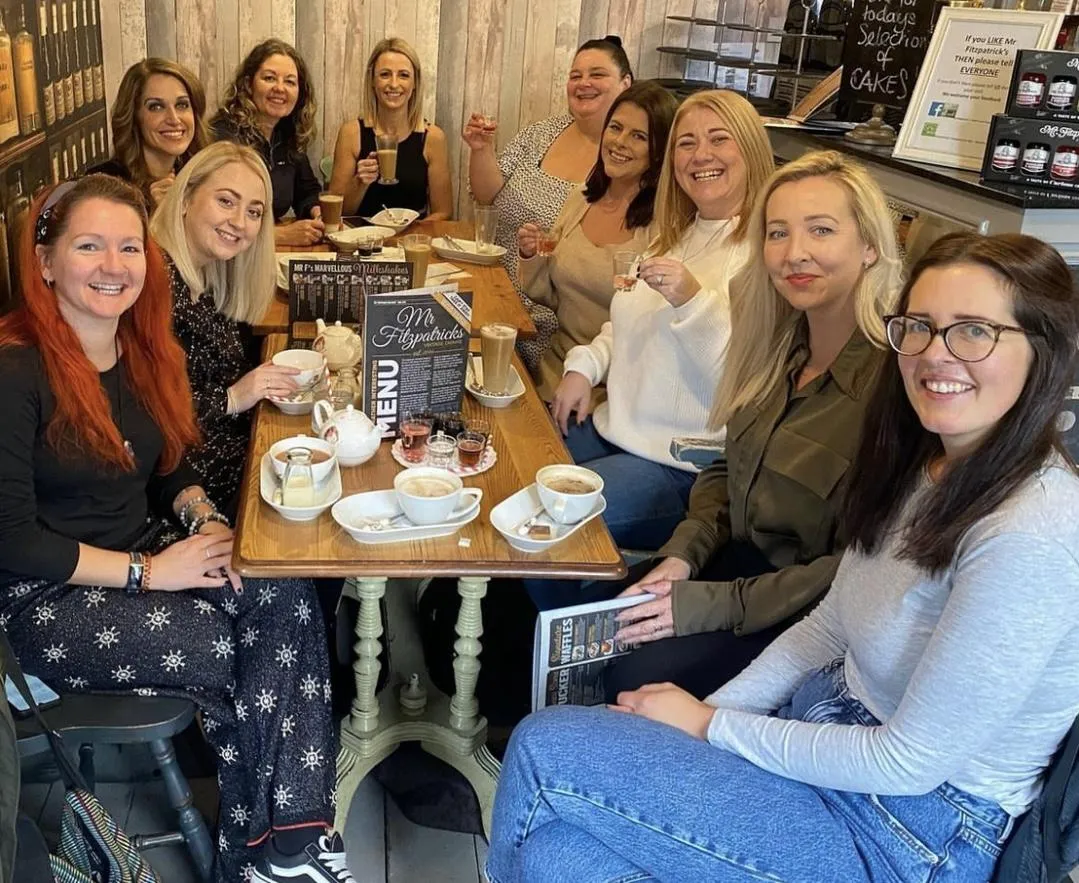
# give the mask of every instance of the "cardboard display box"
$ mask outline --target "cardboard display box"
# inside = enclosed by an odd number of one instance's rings
[[[997,113],[992,121],[981,173],[983,180],[1023,185],[1027,187],[1050,188],[1073,191],[1079,190],[1079,123],[1071,124],[1042,120],[1012,117]]]

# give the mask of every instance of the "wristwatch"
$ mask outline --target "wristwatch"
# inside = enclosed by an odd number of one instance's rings
[[[128,594],[135,595],[144,591],[144,582],[143,578],[146,564],[145,555],[141,552],[134,551],[129,553],[128,575],[124,590]]]

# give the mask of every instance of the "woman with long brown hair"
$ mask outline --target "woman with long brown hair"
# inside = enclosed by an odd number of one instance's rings
[[[320,185],[305,152],[315,133],[316,103],[313,84],[304,59],[294,47],[283,41],[271,38],[256,45],[239,65],[221,107],[210,124],[217,139],[233,141],[253,147],[261,154],[270,173],[273,187],[272,215],[276,222],[275,241],[283,245],[310,245],[320,240],[324,232],[318,200]],[[291,210],[295,220],[281,223]]]
[[[329,701],[327,655],[313,585],[307,580],[243,581],[230,567],[234,537],[227,521],[208,500],[195,473],[184,462],[184,450],[199,440],[182,350],[170,331],[171,297],[163,257],[149,236],[143,199],[135,188],[108,175],[92,175],[57,187],[34,202],[22,245],[22,304],[0,322],[0,413],[0,620],[25,669],[59,689],[170,695],[188,698],[200,706],[205,734],[218,755],[221,810],[215,880],[231,883],[258,872],[263,880],[296,879],[273,870],[312,864],[340,875],[346,865],[340,839],[329,833],[334,777],[335,736]]]
[[[112,112],[111,125],[113,144],[113,156],[88,172],[110,174],[130,182],[143,192],[151,209],[162,199],[178,172],[188,160],[210,142],[205,116],[206,102],[204,90],[197,76],[185,67],[167,59],[152,57],[137,62],[125,72],[118,89]]]

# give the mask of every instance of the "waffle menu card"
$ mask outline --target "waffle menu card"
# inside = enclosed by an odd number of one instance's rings
[[[384,436],[395,437],[401,416],[410,411],[452,412],[460,410],[464,388],[472,312],[472,292],[458,292],[456,282],[406,291],[368,294],[364,302],[363,332],[364,342],[364,411],[380,428]]]

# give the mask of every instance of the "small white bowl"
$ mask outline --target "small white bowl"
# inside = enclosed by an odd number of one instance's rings
[[[475,355],[470,357],[467,362],[466,373],[466,388],[473,397],[486,407],[495,409],[506,408],[525,392],[525,386],[515,367],[511,365],[511,370],[513,377],[508,393],[500,395],[489,393],[480,386],[483,375],[482,356]],[[475,375],[478,370],[479,376],[479,382]]]
[[[322,353],[307,349],[286,349],[275,354],[272,358],[273,365],[298,369],[300,373],[292,377],[300,389],[311,386],[314,382],[326,370],[326,362]]]
[[[268,453],[262,457],[260,480],[260,492],[262,499],[288,521],[302,522],[313,521],[340,499],[343,492],[340,471],[335,464],[326,481],[316,488],[316,505],[308,507],[286,507],[275,501],[274,492],[280,489],[279,481],[274,477],[273,459]]]
[[[419,218],[419,212],[409,209],[391,207],[389,211],[383,210],[367,219],[374,224],[384,227],[390,227],[398,234]]]
[[[274,473],[279,480],[283,478],[286,462],[280,459],[275,455],[295,447],[303,447],[324,452],[330,455],[328,459],[320,463],[312,463],[312,472],[315,483],[319,485],[325,481],[337,465],[336,449],[334,445],[320,438],[305,435],[301,434],[281,440],[273,444],[267,452]]]
[[[368,226],[343,229],[334,233],[327,234],[327,238],[332,242],[334,246],[343,251],[351,251],[358,248],[361,238],[375,232],[385,239],[395,236],[397,231],[393,228],[385,226]]]
[[[528,553],[542,552],[563,541],[606,510],[606,501],[602,494],[597,497],[592,509],[585,517],[573,524],[560,524],[552,520],[543,509],[536,483],[532,484],[510,496],[493,507],[488,515],[490,523],[514,549]],[[549,525],[552,537],[543,539],[522,535],[519,529],[529,522]]]
[[[273,404],[283,413],[290,416],[304,416],[312,413],[314,402],[314,393],[311,389],[302,393],[298,393],[291,397],[286,398],[266,397]]]

